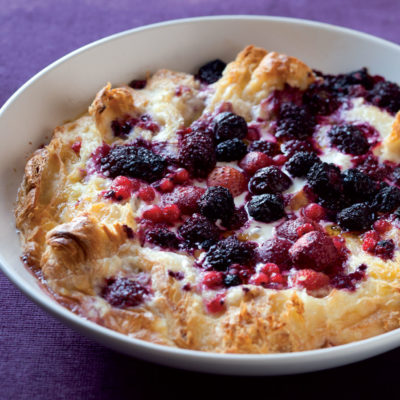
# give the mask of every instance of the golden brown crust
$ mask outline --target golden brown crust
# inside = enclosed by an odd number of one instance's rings
[[[398,162],[400,155],[400,112],[398,112],[393,123],[391,131],[388,137],[383,141],[382,146],[382,150],[384,157],[390,161]]]
[[[194,259],[190,256],[141,246],[138,237],[128,238],[126,232],[128,226],[135,231],[140,204],[137,199],[124,203],[107,201],[99,194],[110,187],[105,177],[87,174],[86,167],[91,153],[104,141],[110,144],[124,142],[112,135],[109,125],[115,119],[149,113],[160,126],[159,133],[138,131],[141,136],[150,139],[176,141],[176,131],[198,117],[202,112],[206,114],[228,100],[235,110],[250,119],[251,109],[274,90],[282,89],[286,83],[303,90],[316,79],[311,70],[299,60],[249,45],[226,70],[221,80],[216,83],[214,94],[207,100],[201,97],[199,83],[190,75],[161,69],[150,78],[145,89],[136,90],[126,87],[112,89],[109,84],[99,92],[90,108],[90,114],[56,129],[53,139],[48,146],[35,152],[26,165],[24,179],[19,192],[15,213],[24,251],[32,263],[39,267],[49,288],[74,311],[108,328],[150,342],[196,350],[235,353],[266,353],[299,351],[338,345],[376,335],[400,327],[400,256],[385,262],[365,253],[353,262],[356,267],[362,262],[368,263],[368,277],[355,291],[333,290],[324,296],[318,297],[299,289],[275,290],[249,285],[230,288],[226,296],[226,311],[219,314],[207,313],[199,281],[201,272],[193,266]],[[115,276],[134,277],[149,276],[151,283],[151,295],[143,304],[125,309],[114,308],[100,296],[105,281]],[[387,141],[396,161],[400,155],[400,112]],[[346,241],[352,254],[360,255],[360,238],[349,235]],[[307,201],[303,191],[299,191],[291,200],[292,211],[302,207]],[[80,154],[76,155],[70,146],[78,140],[82,142]],[[175,279],[171,271],[184,273],[184,280]],[[400,242],[399,232],[391,232],[396,243]]]

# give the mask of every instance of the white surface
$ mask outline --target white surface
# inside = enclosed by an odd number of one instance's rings
[[[14,202],[27,157],[41,144],[48,141],[55,126],[73,118],[86,109],[95,93],[108,81],[116,85],[144,76],[147,70],[154,71],[160,67],[192,72],[205,62],[217,57],[229,62],[245,45],[253,44],[298,57],[314,68],[332,73],[346,72],[365,66],[373,73],[381,74],[390,80],[400,82],[400,47],[389,42],[350,30],[312,22],[282,18],[235,16],[191,19],[158,24],[121,33],[99,41],[73,52],[43,70],[18,90],[0,110],[0,129],[3,144],[0,148],[0,216],[2,223],[0,234],[0,262],[3,271],[26,295],[53,315],[80,332],[112,348],[137,357],[167,365],[205,372],[248,375],[265,375],[299,373],[337,366],[364,359],[394,348],[400,345],[400,331],[396,330],[367,340],[333,348],[288,354],[256,355],[222,355],[168,348],[133,339],[102,327],[77,316],[60,306],[46,295],[20,261],[20,248],[13,215]]]

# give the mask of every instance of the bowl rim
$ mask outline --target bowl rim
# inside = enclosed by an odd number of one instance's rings
[[[373,346],[383,348],[394,348],[393,343],[400,345],[400,328],[365,339],[331,347],[311,350],[283,353],[251,354],[224,353],[208,352],[181,348],[158,344],[134,338],[102,326],[74,313],[61,305],[44,292],[40,293],[28,283],[14,274],[11,266],[0,253],[0,269],[14,285],[31,300],[56,318],[67,321],[76,328],[80,327],[97,334],[103,338],[111,338],[116,341],[127,346],[137,346],[146,350],[181,358],[193,356],[211,361],[232,361],[269,362],[302,359],[304,361],[314,361],[322,356],[328,356],[332,354],[339,357],[351,350],[358,353]],[[254,20],[270,22],[278,22],[288,23],[300,26],[312,27],[363,38],[394,49],[400,52],[400,46],[388,40],[377,37],[373,35],[348,28],[326,23],[304,19],[287,17],[239,14],[241,15],[224,15],[206,16],[169,20],[150,24],[122,31],[99,39],[82,46],[68,53],[50,64],[38,72],[17,89],[5,102],[0,110],[0,118],[22,93],[49,71],[55,69],[70,59],[98,46],[139,32],[172,26],[219,20],[225,21],[232,20]]]

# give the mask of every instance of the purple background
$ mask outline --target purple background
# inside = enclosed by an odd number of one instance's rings
[[[396,393],[400,363],[400,348],[369,360],[333,370],[288,377],[264,378],[235,378],[192,373],[159,366],[129,358],[107,349],[81,336],[49,316],[27,299],[0,273],[0,399],[117,399],[126,397],[150,399],[168,395],[175,398],[208,397],[247,397],[256,395],[288,397],[292,395],[313,397],[338,397],[371,398],[374,391],[381,397]],[[83,0],[79,1],[63,0],[0,0],[0,106],[24,82],[48,64],[69,52],[85,44],[120,31],[151,23],[172,19],[196,16],[231,14],[275,15],[310,19],[358,29],[400,43],[400,2],[396,0],[339,0],[333,1],[293,0],[289,1],[265,0],[149,0],[141,1]]]

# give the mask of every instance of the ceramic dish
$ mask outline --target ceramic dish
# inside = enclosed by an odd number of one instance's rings
[[[35,302],[68,325],[109,347],[137,357],[172,366],[207,372],[249,375],[267,375],[305,372],[342,365],[369,357],[397,347],[400,343],[400,335],[398,330],[362,341],[331,348],[289,354],[241,355],[205,353],[165,347],[133,339],[102,327],[73,314],[50,298],[19,259],[21,252],[13,214],[15,197],[27,158],[41,144],[49,139],[52,129],[64,121],[75,117],[86,109],[92,97],[105,82],[110,81],[116,85],[128,82],[134,77],[162,68],[191,72],[210,59],[219,58],[230,62],[238,51],[250,43],[300,58],[310,66],[328,73],[346,72],[365,66],[374,74],[382,75],[388,80],[400,82],[400,71],[396,67],[400,61],[400,47],[380,39],[350,30],[312,22],[282,18],[240,16],[201,18],[168,22],[121,33],[86,46],[66,56],[43,70],[24,85],[9,99],[0,112],[0,128],[6,144],[0,148],[0,171],[3,184],[0,190],[0,213],[3,223],[0,233],[0,261],[2,269],[12,282]],[[8,140],[11,132],[14,141]]]

